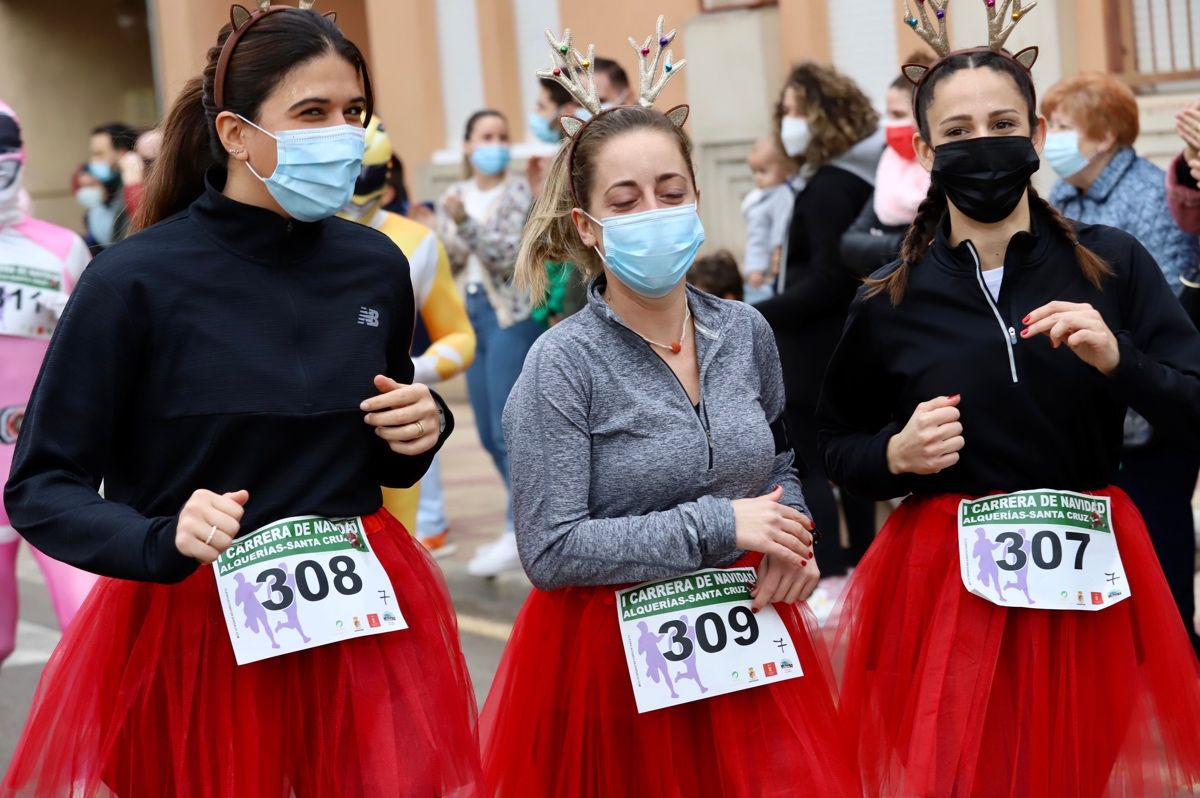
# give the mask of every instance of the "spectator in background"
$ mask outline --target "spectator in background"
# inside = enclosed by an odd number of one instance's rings
[[[864,278],[898,258],[904,234],[930,189],[930,175],[917,161],[913,141],[915,129],[912,107],[914,84],[901,74],[888,88],[885,103],[886,116],[884,124],[888,146],[881,157],[876,174],[874,192],[854,223],[842,237],[840,249],[843,260],[857,278]],[[909,57],[907,63],[922,63],[920,54]]]
[[[596,57],[594,65],[594,72],[595,86],[603,109],[630,104],[630,85],[626,71],[614,60],[602,57]]]
[[[465,286],[467,312],[477,338],[476,359],[467,372],[468,392],[479,436],[508,487],[509,483],[508,456],[500,421],[507,398],[521,371],[526,354],[542,330],[532,318],[530,296],[513,284],[513,273],[521,237],[533,197],[526,179],[506,174],[510,159],[509,130],[506,118],[496,110],[481,110],[470,116],[464,132],[465,179],[449,187],[439,201],[438,232],[461,284]],[[505,570],[521,568],[511,521],[511,499],[505,531],[494,543],[479,549],[467,567],[476,576],[494,576]]]
[[[780,147],[778,138],[772,135],[761,138],[753,146],[746,161],[751,170],[755,187],[743,200],[742,212],[746,221],[746,243],[743,263],[745,294],[752,303],[767,299],[773,295],[772,278],[778,275],[779,262],[792,215],[797,188],[791,182],[796,173],[796,165]]]
[[[840,257],[840,240],[869,198],[885,139],[877,113],[855,82],[828,66],[807,62],[794,68],[781,93],[776,112],[782,147],[794,160],[805,183],[797,195],[777,296],[757,306],[770,323],[778,340],[787,394],[786,421],[802,475],[803,488],[817,528],[825,533],[820,562],[824,580],[809,605],[826,614],[844,584],[848,563],[840,545],[838,504],[817,451],[815,414],[822,378],[842,332],[858,283]],[[849,524],[874,530],[874,504],[842,494],[842,507]]]
[[[157,158],[161,149],[162,133],[158,128],[151,128],[138,136],[133,150],[124,153],[118,161],[118,165],[123,185],[123,192],[127,217],[133,218],[141,202],[144,181],[147,173]]]
[[[565,116],[576,116],[586,118],[586,110],[582,116],[578,113],[584,110],[563,86],[553,80],[542,78],[539,82],[539,88],[534,110],[530,113],[529,120],[530,130],[538,140],[548,144],[558,144],[564,136],[559,120]],[[535,192],[539,192],[544,176],[536,180]],[[531,187],[535,181],[531,180]]]
[[[742,276],[735,258],[728,250],[722,249],[712,254],[697,258],[687,273],[686,279],[689,284],[702,291],[722,299],[742,301],[744,297]]]
[[[1200,102],[1186,106],[1176,117],[1176,129],[1185,144],[1185,149],[1173,162],[1167,174],[1168,203],[1172,214],[1182,229],[1193,235],[1200,235],[1200,130]],[[1196,263],[1180,277],[1182,288],[1180,299],[1196,326],[1200,329],[1200,263]]]
[[[1125,83],[1110,75],[1093,72],[1067,78],[1052,86],[1043,100],[1042,110],[1050,125],[1044,157],[1059,176],[1050,195],[1050,202],[1068,217],[1091,224],[1104,224],[1122,229],[1136,237],[1155,258],[1176,295],[1180,292],[1179,276],[1194,265],[1199,253],[1195,237],[1183,232],[1169,214],[1163,213],[1166,203],[1165,172],[1150,161],[1137,155],[1133,145],[1139,134],[1139,109],[1135,95]]]
[[[1137,238],[1154,258],[1175,295],[1182,291],[1181,275],[1193,270],[1200,254],[1196,238],[1180,229],[1170,214],[1163,212],[1167,204],[1166,176],[1160,168],[1135,153],[1133,145],[1139,133],[1139,108],[1133,91],[1119,79],[1102,73],[1084,73],[1058,82],[1047,93],[1041,106],[1050,128],[1043,156],[1060,177],[1050,195],[1050,202],[1065,216],[1087,224],[1102,224],[1121,229]],[[1170,436],[1158,435],[1141,416],[1130,410],[1126,418],[1122,467],[1116,483],[1129,494],[1144,517],[1160,563],[1196,651],[1200,654],[1200,639],[1194,630],[1194,569],[1196,549],[1191,501],[1200,471],[1200,456]]]
[[[120,159],[134,148],[137,138],[135,131],[127,125],[113,122],[92,129],[89,144],[89,160],[75,175],[73,190],[77,201],[85,208],[86,240],[94,252],[121,240],[129,227],[121,175],[118,166]]]

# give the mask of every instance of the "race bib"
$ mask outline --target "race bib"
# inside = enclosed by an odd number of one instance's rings
[[[958,523],[961,576],[967,590],[999,606],[1059,610],[1099,610],[1130,597],[1131,593],[1112,527],[1110,498],[1064,491],[1033,490],[960,502]]]
[[[50,339],[57,321],[55,308],[61,309],[65,304],[67,296],[63,289],[63,281],[60,271],[36,266],[0,263],[0,335],[6,335],[42,339]]]
[[[753,568],[703,570],[687,575],[643,584],[616,592],[618,619],[639,714],[803,676],[791,636],[775,609],[769,605],[756,614],[751,611],[750,587],[757,579]]]
[[[396,601],[391,581],[371,549],[360,518],[332,520],[314,516],[302,516],[277,521],[235,541],[214,563],[214,573],[231,643],[239,665],[353,638],[402,630],[408,627]]]

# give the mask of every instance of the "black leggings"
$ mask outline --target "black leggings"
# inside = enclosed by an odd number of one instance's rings
[[[1116,484],[1130,495],[1143,516],[1161,566],[1195,650],[1200,656],[1200,639],[1197,635],[1193,618],[1195,609],[1194,588],[1196,550],[1194,520],[1191,503],[1200,469],[1200,454],[1174,446],[1171,442],[1155,439],[1148,446],[1124,450],[1122,468]]]
[[[841,512],[845,520],[850,542],[850,549],[841,547],[838,502],[824,469],[823,461],[818,454],[816,442],[816,431],[812,413],[788,408],[787,421],[792,444],[796,453],[803,491],[814,522],[822,537],[816,554],[822,576],[845,576],[848,568],[857,564],[876,535],[876,502],[859,499],[841,491]]]

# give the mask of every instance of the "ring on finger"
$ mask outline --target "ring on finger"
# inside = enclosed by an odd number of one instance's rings
[[[422,422],[419,420],[415,422],[418,429],[418,438],[424,437],[425,433],[425,429]]]
[[[215,535],[217,530],[216,524],[212,525],[209,533],[204,541],[204,545],[210,545]]]

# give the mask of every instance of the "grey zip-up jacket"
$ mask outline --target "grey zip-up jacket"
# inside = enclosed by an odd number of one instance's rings
[[[545,333],[533,346],[505,408],[503,423],[509,454],[514,516],[519,552],[527,574],[538,589],[629,583],[678,575],[701,568],[730,565],[743,553],[735,547],[735,521],[731,500],[761,496],[781,484],[785,502],[807,514],[791,448],[781,431],[785,392],[773,332],[758,311],[745,304],[721,300],[688,287],[700,365],[701,403],[697,410],[667,364],[611,310],[602,297],[603,277],[589,288],[589,306]]]

